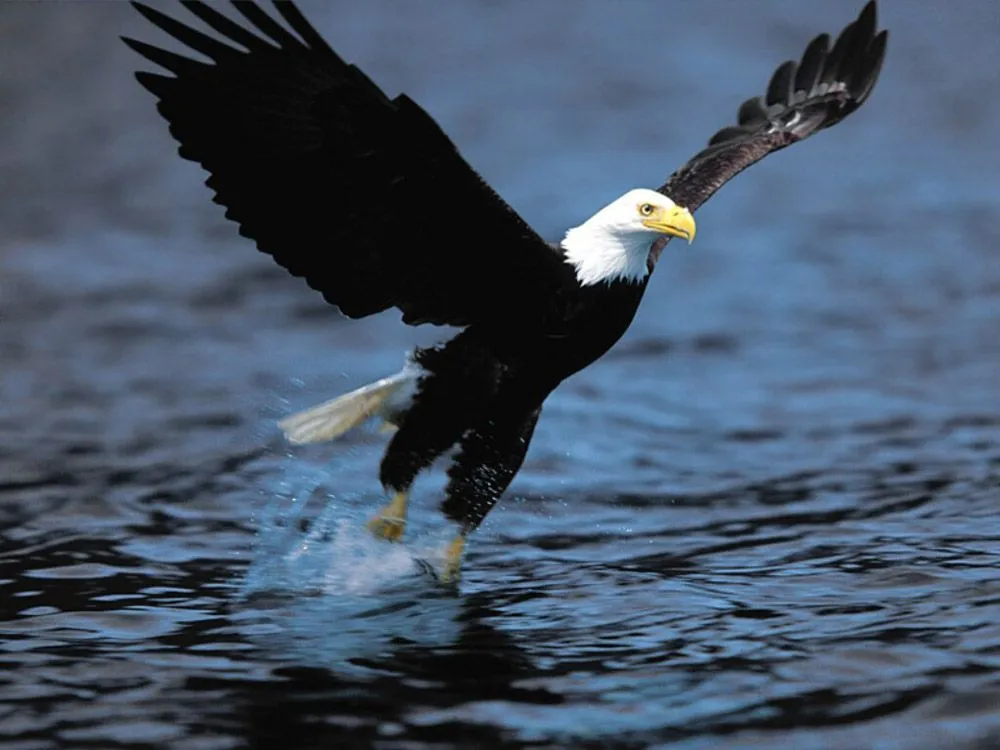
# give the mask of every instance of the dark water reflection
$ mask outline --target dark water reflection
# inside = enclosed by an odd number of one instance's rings
[[[232,235],[129,75],[134,64],[116,35],[150,35],[125,4],[0,4],[0,748],[466,747],[991,748],[1000,745],[999,407],[1000,237],[996,216],[1000,151],[994,148],[1000,16],[988,1],[884,3],[884,21],[895,33],[885,77],[870,105],[841,129],[773,158],[730,186],[699,215],[699,247],[664,259],[634,329],[603,363],[572,380],[551,399],[517,489],[472,545],[460,591],[442,591],[421,571],[445,532],[431,513],[418,513],[411,544],[383,547],[361,531],[374,500],[379,437],[366,433],[337,447],[289,452],[274,433],[273,418],[396,369],[403,350],[440,332],[406,330],[390,316],[348,325]],[[307,14],[388,89],[406,88],[440,118],[469,157],[530,220],[551,236],[629,186],[656,183],[815,31],[840,26],[856,9],[852,3],[708,3],[670,10],[667,42],[662,7],[595,2],[415,7],[303,2]],[[420,486],[421,508],[435,503],[435,478]]]

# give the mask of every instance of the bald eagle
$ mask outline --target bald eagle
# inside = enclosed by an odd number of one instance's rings
[[[446,582],[457,579],[466,539],[495,505],[521,467],[545,399],[564,380],[604,355],[628,329],[665,244],[672,238],[695,239],[694,212],[730,179],[762,158],[842,121],[865,102],[876,83],[886,51],[887,31],[878,32],[874,0],[835,39],[822,33],[808,44],[799,62],[788,60],[775,71],[764,94],[740,105],[736,123],[717,132],[705,147],[656,189],[633,189],[595,213],[556,244],[547,244],[469,165],[431,116],[404,93],[391,99],[357,67],[341,59],[289,0],[273,0],[278,19],[252,1],[232,3],[248,27],[196,0],[182,5],[219,36],[203,33],[137,1],[132,4],[147,20],[212,62],[201,62],[128,37],[123,40],[134,50],[172,75],[137,72],[138,82],[154,95],[184,158],[198,163],[210,174],[206,183],[242,235],[352,319],[397,308],[408,325],[428,323],[462,328],[450,341],[410,352],[400,372],[279,422],[290,442],[298,444],[330,440],[374,417],[394,431],[380,464],[380,482],[390,501],[368,524],[375,536],[396,542],[405,530],[408,492],[418,473],[455,447],[441,512],[458,527],[440,575]]]

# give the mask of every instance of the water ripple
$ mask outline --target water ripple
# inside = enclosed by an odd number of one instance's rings
[[[603,362],[568,381],[547,403],[525,470],[470,546],[462,586],[446,590],[429,576],[448,531],[436,515],[442,472],[417,485],[411,539],[396,547],[372,540],[363,524],[380,500],[376,469],[383,437],[363,431],[337,445],[288,450],[273,423],[277,417],[395,370],[405,349],[442,333],[405,328],[391,316],[348,323],[246,244],[223,222],[131,77],[134,61],[116,37],[149,32],[127,4],[0,4],[0,214],[0,746],[207,750],[249,747],[844,748],[985,750],[1000,745],[1000,532],[997,528],[1000,287],[995,210],[1000,149],[981,147],[996,133],[1000,110],[980,92],[995,90],[996,12],[989,0],[967,0],[960,15],[919,0],[880,9],[894,33],[889,65],[873,101],[841,130],[767,161],[705,206],[698,250],[664,257],[632,331]],[[662,19],[639,4],[465,4],[427,9],[303,1],[305,11],[380,82],[420,98],[492,184],[550,237],[629,185],[643,184],[689,154],[754,81],[809,35],[842,22],[842,8],[785,1],[691,5],[673,14],[686,31],[664,44]],[[684,101],[684,117],[666,116],[662,101]],[[636,70],[684,70],[680,76],[638,76]]]

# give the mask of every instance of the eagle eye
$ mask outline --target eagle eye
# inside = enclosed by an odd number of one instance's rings
[[[654,209],[653,205],[649,203],[644,203],[639,207],[639,211],[641,215],[645,216],[649,216],[653,213]]]

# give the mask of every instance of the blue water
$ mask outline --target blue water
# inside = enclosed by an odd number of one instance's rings
[[[991,748],[1000,745],[1000,528],[996,522],[1000,480],[1000,228],[999,106],[1000,12],[993,2],[883,1],[882,23],[893,30],[884,76],[869,104],[842,126],[768,159],[724,189],[699,214],[698,243],[668,248],[632,331],[603,361],[572,379],[550,398],[522,474],[471,545],[458,591],[443,589],[426,573],[448,531],[439,519],[440,471],[418,485],[412,541],[399,547],[374,541],[363,526],[379,500],[376,469],[385,436],[366,431],[337,444],[290,450],[274,428],[275,418],[398,369],[405,349],[444,333],[401,326],[395,314],[348,322],[238,238],[200,184],[201,171],[179,159],[147,96],[130,79],[136,62],[116,36],[162,40],[123,3],[0,3],[0,748],[34,749],[365,747]],[[312,3],[301,6],[322,32],[390,92],[405,90],[430,110],[492,184],[550,239],[629,187],[659,184],[816,32],[837,30],[858,11],[855,2],[548,3]]]

